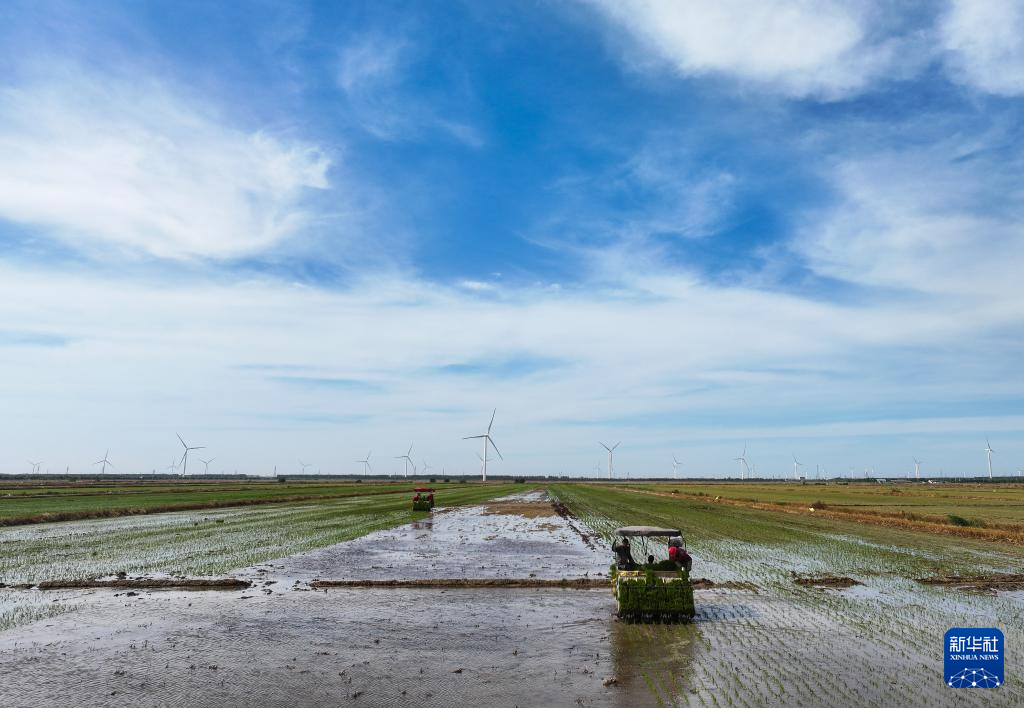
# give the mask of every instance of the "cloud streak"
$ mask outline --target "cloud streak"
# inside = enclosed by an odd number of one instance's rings
[[[41,230],[81,251],[108,249],[172,259],[239,257],[272,247],[302,229],[313,217],[303,202],[309,191],[327,188],[330,159],[315,145],[236,125],[210,108],[161,82],[91,74],[70,68],[67,72],[0,89],[0,218]]]

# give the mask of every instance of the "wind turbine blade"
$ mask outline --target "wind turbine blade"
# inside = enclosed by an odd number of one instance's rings
[[[611,452],[611,448],[610,448],[602,442],[599,442],[599,445],[606,449],[607,451]]]
[[[496,408],[495,408],[492,413],[492,419],[491,417],[487,430],[488,435],[491,431],[495,417],[496,413]]]
[[[497,454],[498,454],[499,458],[503,460],[503,457],[491,438],[487,435],[487,440],[493,448]]]
[[[176,433],[176,435],[183,446],[187,448],[188,447],[184,440],[181,438],[180,434]]]
[[[611,449],[612,451],[618,447],[621,443],[621,441],[618,441]]]
[[[484,435],[480,435],[464,437],[463,439],[465,440],[472,439],[476,439],[488,437],[485,433]]]

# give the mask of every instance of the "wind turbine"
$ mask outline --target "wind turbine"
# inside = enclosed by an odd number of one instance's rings
[[[991,480],[993,476],[992,469],[992,454],[994,451],[991,447],[988,438],[986,438],[986,447],[985,451],[987,454],[987,459],[988,471],[989,479]]]
[[[425,461],[427,460],[422,460],[422,463],[425,476],[426,475],[430,469],[434,469]]]
[[[166,468],[169,473],[173,475],[177,468],[177,457],[173,457],[171,465]]]
[[[203,446],[188,446],[178,433],[176,434],[184,449],[184,452],[182,460],[183,468],[182,476],[184,477],[187,473],[187,458],[188,452],[192,450],[205,449]]]
[[[204,460],[200,458],[200,460],[204,465],[204,475],[208,475],[208,465],[213,462],[216,458],[212,458],[209,460]]]
[[[920,481],[920,465],[923,463],[915,457],[911,457],[914,461],[915,469],[915,479]]]
[[[38,469],[41,465],[42,461],[38,462],[34,462],[28,459],[28,463],[32,466],[32,474],[33,474],[37,473]]]
[[[114,467],[114,465],[108,460],[109,454],[109,450],[108,448],[104,456],[101,460],[93,463],[95,465],[102,465],[101,474],[105,474],[105,469],[107,465]]]
[[[794,479],[799,479],[799,468],[804,465],[798,461],[794,452],[793,456],[794,466]]]
[[[503,457],[491,438],[491,432],[496,412],[496,407],[492,414],[486,433],[480,435],[468,436],[463,438],[464,440],[473,439],[483,439],[482,474],[482,481],[486,483],[486,479],[488,456],[488,444],[492,447],[498,455],[499,459],[503,460]]]
[[[740,457],[734,458],[734,461],[739,461],[741,464],[741,479],[745,480],[745,472],[749,472],[749,466],[747,462],[746,456],[746,442],[744,445],[743,451]]]
[[[600,464],[598,463],[599,464],[595,464],[595,478],[599,478],[600,476]]]
[[[369,451],[365,459],[359,460],[357,462],[363,465],[363,471],[364,475],[372,474],[372,467],[369,461],[373,451]]]
[[[413,461],[410,456],[413,446],[411,443],[409,450],[405,455],[401,456],[396,456],[395,459],[399,459],[404,460],[405,464],[405,472],[404,476],[408,478],[408,473],[409,465],[412,464],[414,476],[416,473],[416,467]]]
[[[673,478],[678,479],[677,469],[683,464],[680,461],[679,462],[674,454],[673,456]]]
[[[305,463],[300,459],[298,460],[301,466],[301,474],[305,474],[306,467],[307,468],[312,466],[312,464],[310,463]]]
[[[616,448],[621,444],[621,441],[616,443],[611,447],[609,447],[602,442],[598,443],[608,451],[609,458],[608,467],[608,479],[611,479],[613,475],[613,453]]]

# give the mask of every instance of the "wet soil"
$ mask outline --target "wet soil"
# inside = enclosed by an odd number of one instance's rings
[[[862,583],[852,578],[839,576],[818,576],[816,577],[800,577],[794,578],[794,582],[799,585],[806,587],[812,587],[820,589],[843,589],[861,585]]]
[[[556,579],[521,578],[484,578],[397,580],[314,580],[309,583],[310,588],[319,589],[344,587],[433,588],[560,588],[573,589],[610,589],[610,580],[596,577],[590,578]]]
[[[333,589],[326,592],[290,593],[226,601],[226,594],[181,596],[173,593],[153,593],[131,598],[103,597],[86,613],[37,624],[32,632],[16,631],[0,635],[0,671],[6,677],[0,692],[5,706],[66,706],[251,705],[278,706],[361,705],[650,705],[645,691],[603,685],[618,670],[609,641],[608,594],[602,591],[486,590],[419,591],[398,589],[384,593],[358,589]]]
[[[588,546],[543,497],[501,501],[502,513],[487,513],[487,507],[447,510],[417,523],[232,573],[255,587],[206,594],[139,587],[140,578],[105,579],[104,587],[84,593],[79,610],[0,633],[0,703],[6,706],[247,705],[258,695],[260,705],[587,705],[647,706],[657,704],[637,666],[652,652],[659,657],[665,642],[653,647],[637,640],[637,629],[618,630],[607,576],[608,553]],[[159,589],[180,578],[151,578]],[[508,513],[521,502],[531,516]],[[132,586],[139,591],[114,593],[107,590]],[[617,647],[620,643],[637,644],[627,651]],[[531,512],[544,505],[546,515]]]
[[[233,571],[229,575],[257,582],[271,577],[286,585],[323,579],[338,580],[415,580],[445,578],[529,578],[554,579],[608,576],[609,552],[584,536],[566,520],[553,512],[551,504],[541,492],[496,500],[489,505],[438,510],[421,521],[367,535],[351,541]],[[527,515],[510,513],[519,506]]]
[[[41,581],[35,588],[41,590],[94,589],[110,588],[119,589],[165,589],[188,590],[237,590],[251,587],[251,582],[234,578],[167,578],[140,577],[134,578],[64,580]]]
[[[521,502],[494,502],[483,506],[483,515],[500,514],[515,515],[532,518],[555,516],[556,514],[552,504],[542,501],[531,502],[527,501]]]
[[[1024,574],[990,574],[975,576],[936,576],[916,579],[916,582],[927,585],[952,587],[962,590],[985,592],[1014,591],[1024,590]]]

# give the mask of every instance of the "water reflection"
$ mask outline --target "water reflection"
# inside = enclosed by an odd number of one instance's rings
[[[627,706],[646,705],[680,705],[686,703],[689,696],[696,691],[693,664],[694,655],[704,644],[699,623],[671,624],[630,624],[613,618],[611,622],[610,637],[614,675],[618,682],[617,705]]]

